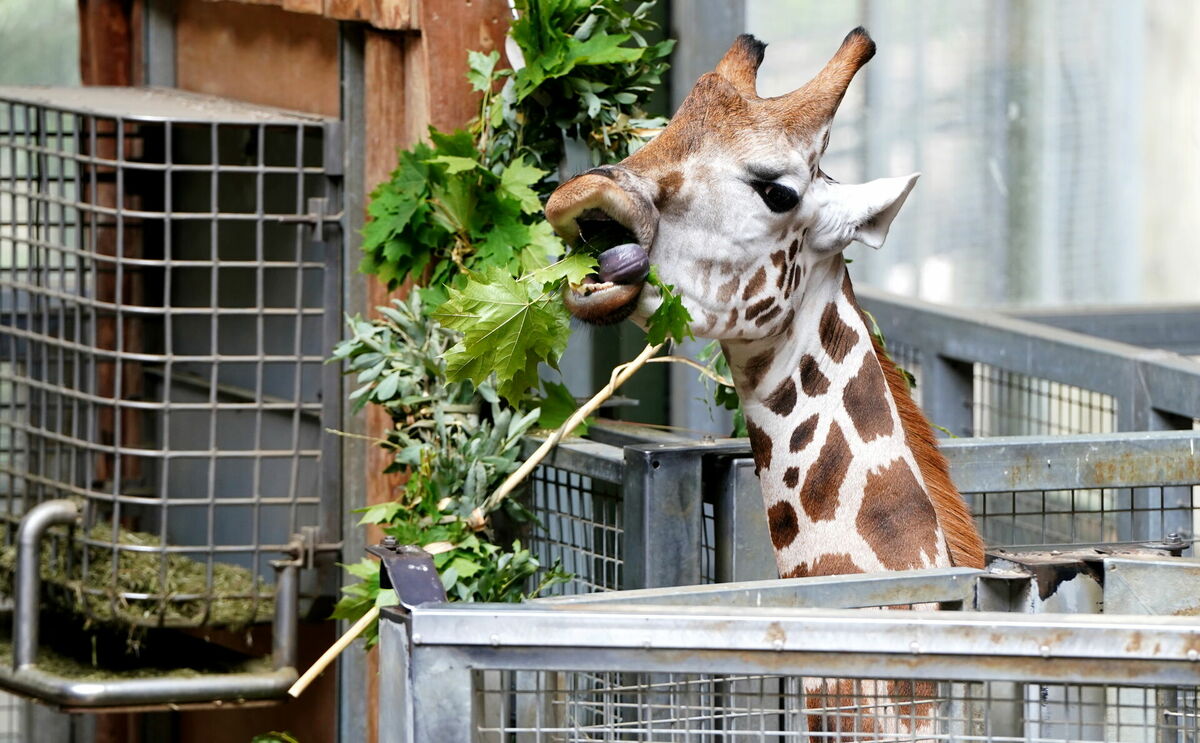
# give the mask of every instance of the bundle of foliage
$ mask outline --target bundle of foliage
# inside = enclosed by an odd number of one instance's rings
[[[348,320],[351,336],[337,345],[333,357],[345,362],[349,374],[356,374],[360,385],[351,395],[357,405],[377,404],[388,412],[393,424],[380,444],[394,453],[388,471],[408,471],[409,478],[399,499],[362,509],[360,524],[376,524],[401,543],[420,546],[435,555],[435,564],[450,599],[472,601],[514,601],[522,598],[531,578],[542,568],[536,558],[516,540],[507,550],[489,541],[467,519],[502,479],[517,468],[522,438],[538,420],[540,411],[525,412],[500,405],[490,383],[451,382],[446,379],[446,353],[460,338],[456,332],[427,317],[420,294],[379,309],[380,319],[368,321],[358,317]],[[361,581],[343,588],[345,595],[335,608],[334,618],[357,620],[372,607],[395,604],[394,591],[379,589],[378,563],[367,558],[345,568]],[[543,572],[530,596],[568,577],[557,564]],[[500,504],[511,523],[526,523],[532,517],[515,499]],[[375,627],[367,631],[368,644],[375,642]]]
[[[411,300],[380,309],[380,320],[350,319],[351,336],[333,351],[360,385],[351,395],[357,408],[376,404],[387,411],[394,425],[380,444],[394,453],[389,470],[406,470],[410,476],[399,500],[365,509],[361,523],[377,525],[402,543],[420,545],[432,554],[451,599],[509,602],[567,577],[556,564],[536,577],[542,566],[518,541],[505,548],[477,520],[485,497],[516,465],[520,438],[535,424],[554,428],[574,412],[575,404],[564,385],[539,383],[539,363],[556,366],[569,337],[569,318],[560,298],[565,282],[580,283],[597,265],[585,249],[557,261],[565,248],[542,215],[541,198],[554,188],[567,140],[582,141],[595,163],[614,162],[636,150],[663,120],[647,118],[642,102],[661,80],[673,42],[648,43],[643,34],[652,29],[650,1],[630,10],[621,0],[517,0],[518,17],[509,32],[520,51],[510,69],[499,68],[499,54],[468,53],[469,80],[482,95],[479,116],[463,131],[446,133],[431,129],[429,141],[399,153],[397,169],[372,194],[360,268],[393,288],[409,280],[418,286]],[[377,563],[366,560],[346,568],[361,581],[346,588],[334,616],[352,620],[396,597],[379,589]],[[650,327],[655,342],[685,333],[690,319],[670,288],[653,278],[668,299]],[[500,504],[510,522],[528,521],[530,515],[511,497]]]
[[[568,342],[570,320],[558,297],[566,281],[578,282],[595,267],[584,251],[556,264],[551,261],[565,249],[542,216],[540,197],[554,188],[566,140],[580,140],[589,147],[594,163],[618,161],[639,147],[665,122],[645,117],[643,102],[661,80],[673,42],[648,43],[643,34],[655,27],[649,16],[654,4],[649,1],[632,10],[616,0],[523,0],[510,32],[522,55],[511,70],[498,68],[499,54],[469,53],[469,79],[482,96],[480,114],[466,130],[448,134],[431,129],[430,142],[400,153],[397,169],[372,194],[361,268],[393,286],[412,279],[442,323],[463,332],[463,341],[449,351],[448,377],[481,385],[494,376],[499,394],[512,404],[524,404],[537,395],[539,363],[555,367]],[[685,336],[690,318],[668,286],[651,278],[668,299],[650,324],[651,343]]]

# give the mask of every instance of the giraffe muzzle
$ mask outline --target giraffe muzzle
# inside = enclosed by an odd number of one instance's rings
[[[573,315],[591,324],[612,324],[627,318],[637,306],[645,280],[649,273],[650,265],[649,257],[644,249],[636,243],[625,243],[606,250],[598,256],[598,272],[587,277],[578,285],[569,285],[564,291],[564,303]]]

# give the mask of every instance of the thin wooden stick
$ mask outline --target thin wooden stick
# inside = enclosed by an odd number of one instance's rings
[[[288,694],[293,697],[298,697],[337,657],[343,651],[378,618],[380,611],[378,606],[373,607],[361,618],[329,648],[322,655],[288,690]]]
[[[721,376],[708,367],[700,364],[692,359],[675,355],[666,356],[649,359],[647,363],[681,363],[693,367],[699,371],[705,376],[719,384],[726,386],[733,387],[734,385],[732,381]]]
[[[565,435],[574,430],[605,401],[615,393],[616,389],[660,351],[664,344],[647,345],[635,359],[614,369],[608,384],[585,403],[540,445],[538,449],[491,494],[481,507],[475,509],[467,519],[469,525],[477,529],[482,528],[486,522],[486,514],[491,512],[511,491],[525,479],[559,442]]]

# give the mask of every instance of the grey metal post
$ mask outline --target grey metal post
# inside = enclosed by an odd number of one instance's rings
[[[623,589],[694,585],[702,581],[703,505],[701,474],[702,456],[694,449],[652,444],[626,447],[622,505],[625,547]]]
[[[957,437],[968,437],[973,435],[973,382],[974,371],[972,363],[949,358],[936,354],[930,354],[922,359],[919,389],[923,411],[931,422],[948,430]]]
[[[274,562],[277,574],[275,597],[275,611],[272,632],[273,665],[275,669],[297,668],[298,638],[298,604],[300,559]]]
[[[760,482],[755,474],[753,461],[747,457],[730,459],[716,502],[716,551],[716,581],[721,582],[733,582],[776,579],[778,574],[766,519],[766,511],[761,492]]]
[[[409,694],[412,704],[411,716],[413,741],[436,741],[448,743],[467,743],[471,741],[476,720],[472,676],[465,654],[453,647],[420,645],[418,636],[414,635],[410,660],[411,665]],[[381,699],[381,708],[388,700]]]
[[[74,524],[79,516],[79,510],[76,502],[65,499],[57,499],[44,502],[31,508],[21,520],[17,535],[17,553],[15,603],[13,625],[13,668],[17,670],[35,663],[38,649],[39,617],[41,580],[40,573],[40,547],[43,536],[52,525]]]
[[[413,743],[412,699],[409,680],[411,672],[410,657],[409,629],[406,622],[391,612],[384,612],[379,621],[379,665],[380,669],[379,690],[379,743]]]
[[[364,24],[342,23],[340,29],[342,147],[343,151],[342,238],[338,243],[343,252],[342,267],[354,266],[358,259],[359,241],[356,237],[365,220],[365,195],[374,184],[365,184],[365,168]],[[343,654],[338,664],[338,736],[345,743],[359,743],[366,740],[367,700],[367,655],[361,643],[354,643]],[[366,505],[366,486],[364,477],[367,446],[339,446],[337,462],[341,471],[356,475],[340,479],[342,554],[354,559],[366,549],[365,530],[357,525],[352,510]],[[354,270],[342,270],[342,310],[351,314],[367,311],[366,280]],[[345,432],[361,434],[366,432],[363,418],[342,405],[338,427]],[[345,398],[350,389],[344,379],[322,390],[324,396]],[[348,623],[339,621],[339,631],[346,631]]]

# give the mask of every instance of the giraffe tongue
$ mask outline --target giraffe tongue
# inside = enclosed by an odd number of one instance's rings
[[[647,253],[638,245],[634,243],[626,243],[606,250],[598,256],[598,275],[601,281],[617,284],[639,284],[645,280],[650,270],[650,262]]]

